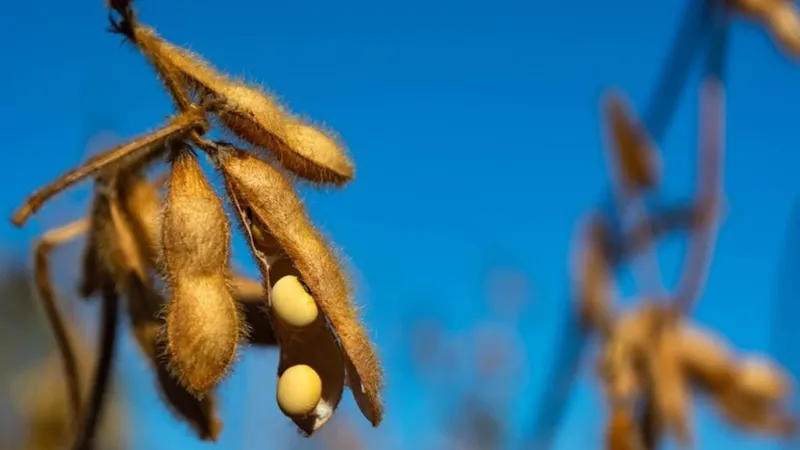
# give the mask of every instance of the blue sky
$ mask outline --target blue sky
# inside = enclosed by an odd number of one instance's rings
[[[530,320],[520,325],[518,334],[529,343],[528,373],[520,377],[509,422],[520,431],[540,390],[555,329],[552,319],[562,308],[567,253],[574,223],[605,189],[605,172],[598,108],[599,94],[611,85],[623,88],[638,107],[644,104],[684,2],[644,2],[629,0],[550,2],[537,1],[307,1],[286,2],[179,0],[141,0],[141,18],[173,42],[190,46],[223,70],[266,85],[297,112],[328,124],[342,135],[357,163],[357,181],[339,193],[302,191],[316,221],[336,241],[354,265],[364,313],[388,368],[387,433],[403,436],[402,449],[432,433],[425,406],[437,401],[405,373],[395,332],[397,317],[427,301],[456,330],[483,314],[478,280],[488,254],[505,254],[533,278],[536,294]],[[170,113],[170,103],[138,53],[105,32],[106,14],[100,2],[49,1],[8,3],[0,21],[0,40],[6,69],[1,72],[0,113],[4,160],[0,172],[6,190],[0,197],[0,211],[8,216],[28,192],[85,158],[86,129],[103,125],[126,137],[154,127]],[[698,319],[723,331],[740,347],[768,351],[768,310],[791,201],[797,191],[798,129],[795,106],[800,102],[796,81],[800,69],[781,56],[762,32],[738,21],[733,32],[728,81],[726,188],[730,204],[708,287],[696,312]],[[221,448],[272,448],[265,433],[260,443],[246,437],[268,426],[291,432],[272,400],[274,356],[247,357],[223,392],[226,426]],[[135,437],[141,448],[198,448],[158,405],[149,390],[143,364],[125,344],[124,377],[139,404]],[[696,77],[687,91],[665,145],[669,196],[687,196],[693,187],[696,113]],[[84,187],[63,195],[20,231],[0,222],[0,242],[15,252],[27,251],[32,238],[46,228],[83,213],[89,191]],[[584,381],[575,394],[558,449],[590,445],[599,433],[598,391]],[[726,431],[714,417],[699,413],[698,448],[757,449],[765,442]],[[243,391],[248,382],[263,389],[257,404]],[[246,401],[251,417],[241,421]]]

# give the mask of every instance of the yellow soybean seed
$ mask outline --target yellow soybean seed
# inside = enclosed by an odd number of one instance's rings
[[[313,412],[321,398],[322,392],[322,383],[318,374],[308,365],[301,364],[287,368],[279,378],[277,388],[277,401],[280,408],[286,416],[303,416]]]
[[[274,285],[272,289],[272,308],[282,322],[292,327],[299,328],[307,327],[315,321],[318,315],[318,308],[313,298],[304,288],[296,276],[288,275],[279,279]]]

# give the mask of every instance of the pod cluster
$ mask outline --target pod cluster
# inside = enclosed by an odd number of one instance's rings
[[[149,62],[175,105],[175,116],[157,130],[99,154],[35,192],[11,219],[20,226],[48,200],[83,179],[94,178],[95,195],[88,217],[47,233],[37,247],[37,286],[58,339],[69,386],[79,385],[69,338],[54,302],[47,261],[52,249],[83,234],[87,235],[79,291],[85,298],[101,293],[105,304],[115,305],[117,297],[124,299],[137,343],[152,365],[162,398],[178,416],[190,424],[201,439],[215,440],[223,427],[217,416],[213,392],[235,364],[243,343],[279,347],[280,355],[276,384],[276,404],[307,436],[317,431],[333,415],[347,385],[363,415],[376,427],[382,420],[383,373],[378,357],[354,303],[351,284],[338,252],[313,224],[295,189],[298,180],[318,186],[342,187],[354,178],[354,165],[340,141],[328,130],[297,118],[262,89],[223,74],[191,52],[161,38],[153,29],[140,23],[129,1],[109,1],[112,31],[123,35]],[[234,227],[244,233],[262,278],[255,281],[234,273],[231,267],[231,238]],[[217,125],[239,144],[206,139],[207,132]],[[213,186],[199,158],[205,157],[224,182],[222,186]],[[82,416],[97,415],[99,406],[90,411],[75,400],[72,409]],[[158,180],[147,175],[150,168],[165,165],[167,170]],[[77,429],[75,442],[82,442],[93,430]],[[115,324],[114,314],[107,321]]]
[[[737,427],[754,432],[783,436],[794,433],[795,420],[785,409],[791,390],[791,381],[783,369],[768,359],[752,355],[734,355],[729,345],[689,321],[686,315],[702,292],[724,201],[722,183],[723,149],[723,92],[718,80],[711,78],[704,82],[700,107],[700,134],[696,199],[691,203],[672,205],[659,204],[655,212],[648,211],[643,200],[646,195],[654,196],[659,186],[661,166],[652,140],[619,91],[612,90],[603,98],[602,114],[605,119],[615,205],[623,231],[616,235],[608,213],[597,211],[590,213],[580,231],[572,262],[576,296],[585,332],[597,335],[602,343],[596,371],[608,404],[605,449],[654,449],[670,434],[683,446],[693,443],[690,412],[693,395],[707,396],[724,417]],[[648,253],[663,234],[682,230],[689,232],[690,240],[677,287],[670,294],[662,287],[657,262],[645,260],[640,265],[652,264],[639,271],[637,302],[629,311],[615,312],[613,302],[616,293],[614,273],[623,264]]]

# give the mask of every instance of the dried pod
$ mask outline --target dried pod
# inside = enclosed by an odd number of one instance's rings
[[[220,103],[215,112],[225,127],[240,138],[257,147],[271,151],[283,167],[300,177],[315,182],[342,185],[352,180],[354,176],[354,166],[343,147],[335,137],[290,115],[269,95],[258,88],[230,79],[213,68],[199,57],[184,49],[167,42],[158,36],[153,29],[133,23],[133,40],[152,63],[163,79],[168,81],[167,86],[176,98],[182,94],[182,84],[187,85],[198,98],[212,98]]]
[[[161,218],[162,200],[156,185],[138,174],[125,174],[118,182],[119,186],[119,198],[128,218],[132,232],[138,244],[140,250],[150,265],[156,266],[159,260],[161,231]]]
[[[186,390],[170,372],[168,360],[162,356],[166,354],[165,342],[160,338],[164,322],[159,313],[166,302],[157,292],[137,279],[132,279],[129,285],[128,300],[131,323],[140,348],[154,369],[161,397],[170,411],[191,426],[200,439],[216,441],[222,428],[222,424],[216,416],[216,403],[213,394],[205,396],[199,399]]]
[[[114,181],[98,179],[95,185],[95,195],[91,208],[87,250],[84,256],[84,269],[82,293],[90,295],[97,292],[98,287],[107,281],[117,286],[118,291],[125,292],[127,288],[124,284],[130,273],[134,273],[142,279],[146,279],[147,265],[140,252],[137,241],[131,230],[127,217],[119,204],[114,189],[116,185]]]
[[[650,303],[645,303],[640,307],[633,311],[621,315],[615,320],[605,341],[600,362],[599,373],[608,397],[614,404],[630,404],[642,395],[646,382],[643,370],[649,354],[650,335],[655,317],[656,306]]]
[[[83,256],[83,268],[79,291],[82,297],[88,297],[98,293],[106,277],[127,280],[127,270],[135,270],[144,281],[149,268],[156,260],[156,251],[153,247],[154,238],[160,231],[159,219],[160,200],[157,192],[149,192],[154,187],[136,170],[130,167],[123,172],[119,170],[109,182],[99,177],[95,187],[96,191],[90,214],[91,225],[89,229],[87,243]],[[126,288],[122,286],[119,291],[125,292]],[[110,270],[116,273],[102,273]]]
[[[800,57],[800,12],[794,2],[788,1],[782,2],[775,2],[774,5],[766,16],[766,21],[781,46],[795,57]]]
[[[615,402],[626,402],[631,400],[639,394],[642,388],[642,380],[638,368],[637,362],[640,356],[633,342],[628,341],[628,335],[621,333],[614,333],[605,343],[598,368],[598,374],[602,380],[607,396]]]
[[[735,362],[727,344],[723,339],[706,330],[682,321],[678,326],[678,337],[681,354],[682,366],[690,380],[705,390],[717,391],[728,387],[733,380]]]
[[[763,402],[779,402],[788,396],[790,391],[789,382],[786,375],[783,370],[764,357],[755,355],[749,355],[740,359],[737,365],[735,378],[737,388],[744,394]]]
[[[222,430],[223,424],[216,416],[216,400],[213,394],[206,395],[203,399],[198,399],[184,388],[180,384],[172,375],[166,362],[158,362],[156,366],[156,374],[162,396],[171,411],[181,419],[187,422],[201,440],[216,442]]]
[[[754,432],[775,436],[790,436],[794,434],[797,426],[796,420],[791,416],[773,405],[762,402],[751,402],[752,398],[735,389],[728,389],[711,395],[712,400],[724,417],[735,426]]]
[[[310,222],[301,201],[297,197],[289,180],[279,171],[263,161],[243,151],[232,148],[219,152],[220,164],[224,175],[229,196],[247,216],[252,228],[258,229],[264,236],[273,236],[277,244],[286,254],[337,335],[345,354],[352,364],[348,377],[351,389],[363,414],[376,426],[382,418],[382,408],[379,396],[382,388],[382,372],[374,349],[351,301],[350,287],[340,264],[332,250]]]
[[[284,322],[277,311],[270,295],[267,299],[264,312],[268,315],[271,327],[280,344],[280,356],[278,368],[279,389],[286,371],[295,366],[307,366],[321,380],[320,395],[312,410],[297,414],[298,408],[280,404],[284,400],[278,399],[280,407],[306,435],[310,435],[319,429],[331,418],[341,399],[345,381],[345,371],[344,358],[335,334],[324,316],[317,313],[313,322],[303,327],[294,327]],[[308,301],[309,294],[300,284],[297,271],[275,239],[262,224],[253,221],[253,212],[245,205],[232,188],[228,186],[231,200],[236,210],[253,254],[261,271],[265,289],[275,292],[274,287],[280,283],[288,288],[289,298],[284,299],[287,303]],[[315,387],[310,386],[302,392],[310,393],[315,391]],[[280,289],[278,295],[286,295],[285,289]],[[289,374],[289,380],[295,379]]]
[[[603,113],[606,118],[606,127],[610,144],[606,146],[613,152],[610,157],[613,165],[618,171],[617,175],[621,184],[621,188],[635,192],[651,189],[657,185],[660,174],[660,163],[657,152],[653,150],[653,144],[644,127],[635,117],[621,92],[612,90],[603,97]]]
[[[733,0],[727,3],[734,8],[740,13],[755,18],[761,18],[769,15],[770,11],[774,10],[776,5],[784,2],[781,0],[777,1],[769,0]]]
[[[152,29],[140,26],[137,21],[125,23],[127,26],[126,30],[129,38],[138,48],[155,70],[160,80],[164,85],[178,110],[186,110],[191,103],[187,89],[186,82],[182,74],[174,65],[170,64],[168,56],[161,52],[161,40]]]
[[[174,157],[162,223],[162,240],[163,271],[168,275],[170,298],[167,308],[167,334],[169,355],[175,374],[189,390],[196,394],[203,394],[219,382],[235,359],[240,333],[239,312],[227,282],[230,246],[230,227],[220,199],[206,179],[194,155],[186,149],[181,149]]]
[[[612,411],[606,429],[606,450],[636,450],[640,449],[637,431],[629,410],[625,408],[617,406]]]
[[[154,368],[162,396],[169,408],[192,426],[201,439],[216,439],[221,426],[214,416],[213,398],[198,400],[184,389],[176,380],[169,376],[166,361],[158,356],[161,352],[157,349],[163,322],[158,316],[165,302],[152,288],[149,270],[151,262],[147,260],[147,240],[142,241],[143,236],[151,237],[159,229],[154,217],[158,216],[158,198],[140,195],[149,185],[144,178],[132,173],[116,179],[111,187],[112,199],[102,195],[96,195],[93,210],[93,238],[102,258],[99,263],[116,282],[118,289],[126,295],[129,314],[134,335],[139,346]],[[134,229],[136,225],[149,227],[146,233],[137,233]]]

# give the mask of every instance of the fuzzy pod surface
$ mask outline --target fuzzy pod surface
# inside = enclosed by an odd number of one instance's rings
[[[238,309],[228,284],[230,241],[230,226],[221,201],[205,177],[195,156],[190,151],[179,151],[173,161],[166,202],[162,220],[162,238],[163,270],[167,276],[170,298],[167,309],[167,332],[168,350],[175,375],[194,393],[201,394],[209,390],[221,380],[235,359],[241,328]]]
[[[218,71],[200,57],[159,37],[153,29],[137,25],[135,31],[141,49],[164,80],[175,80],[166,83],[174,98],[178,98],[186,85],[196,97],[203,98],[213,97],[223,104],[214,112],[229,131],[253,145],[270,151],[286,169],[298,176],[313,182],[340,186],[354,179],[354,165],[343,146],[333,134],[311,125],[293,116],[268,94],[259,88],[231,79]]]
[[[228,187],[231,201],[237,213],[251,250],[262,274],[262,285],[257,290],[257,294],[266,307],[264,311],[280,347],[278,370],[278,387],[287,382],[284,378],[292,367],[303,366],[314,372],[321,382],[320,396],[311,410],[304,414],[297,414],[286,408],[285,402],[292,398],[277,396],[279,407],[298,427],[306,436],[310,436],[322,427],[333,415],[341,399],[345,382],[345,358],[336,334],[324,314],[319,314],[316,303],[299,280],[300,274],[272,234],[263,225],[252,217],[252,212],[234,188]],[[288,325],[276,307],[276,297],[283,296],[286,302],[298,302],[311,301],[316,314],[313,322],[300,327]],[[302,398],[304,389],[295,391],[289,397],[298,395]],[[283,293],[276,293],[276,287],[283,286]],[[265,290],[271,294],[264,298]],[[240,289],[243,283],[236,283]],[[306,395],[311,391],[305,390]]]
[[[339,337],[343,349],[351,363],[355,373],[349,378],[355,382],[350,386],[362,412],[375,426],[382,420],[382,409],[380,394],[383,386],[382,371],[377,355],[352,303],[350,284],[334,251],[311,223],[302,203],[295,193],[291,182],[278,170],[256,157],[238,149],[231,149],[220,153],[220,164],[230,196],[240,198],[252,212],[253,220],[264,226],[284,250]]]

